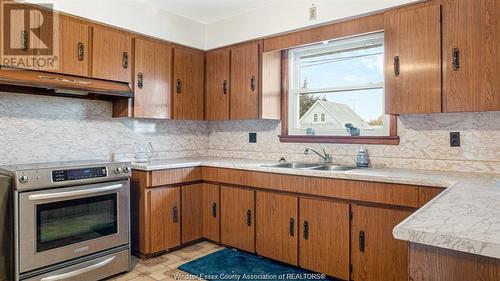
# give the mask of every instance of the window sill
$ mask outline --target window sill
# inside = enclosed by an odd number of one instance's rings
[[[354,144],[361,144],[384,145],[399,145],[400,140],[398,136],[359,136],[316,136],[284,135],[280,135],[280,142],[289,143],[331,143]]]

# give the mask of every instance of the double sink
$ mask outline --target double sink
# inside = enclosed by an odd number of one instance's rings
[[[298,169],[303,170],[329,171],[347,171],[351,170],[356,169],[356,167],[338,166],[330,164],[316,163],[312,163],[292,162],[286,162],[282,163],[267,165],[261,165],[261,167],[278,168]]]

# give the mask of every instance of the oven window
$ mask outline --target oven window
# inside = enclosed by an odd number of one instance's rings
[[[36,209],[37,221],[37,252],[40,252],[59,247],[117,233],[118,222],[117,221],[117,194],[112,194],[50,203],[37,205]]]

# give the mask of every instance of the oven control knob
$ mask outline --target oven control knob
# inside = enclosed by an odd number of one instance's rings
[[[118,167],[114,169],[114,173],[117,174],[121,173],[122,169],[119,167]]]
[[[124,173],[129,173],[130,172],[130,168],[128,167],[124,167],[123,170]]]
[[[22,183],[27,183],[29,181],[29,177],[25,175],[19,177],[19,181]]]

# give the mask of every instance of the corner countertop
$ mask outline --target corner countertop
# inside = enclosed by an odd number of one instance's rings
[[[397,169],[356,169],[348,171],[319,171],[279,168],[261,166],[277,163],[272,161],[225,158],[202,157],[198,158],[182,158],[132,164],[133,169],[146,171],[199,166],[238,169],[276,173],[344,179],[359,180],[441,187],[447,189],[394,228],[393,236],[397,239],[500,259],[500,175],[496,174],[468,173]]]

